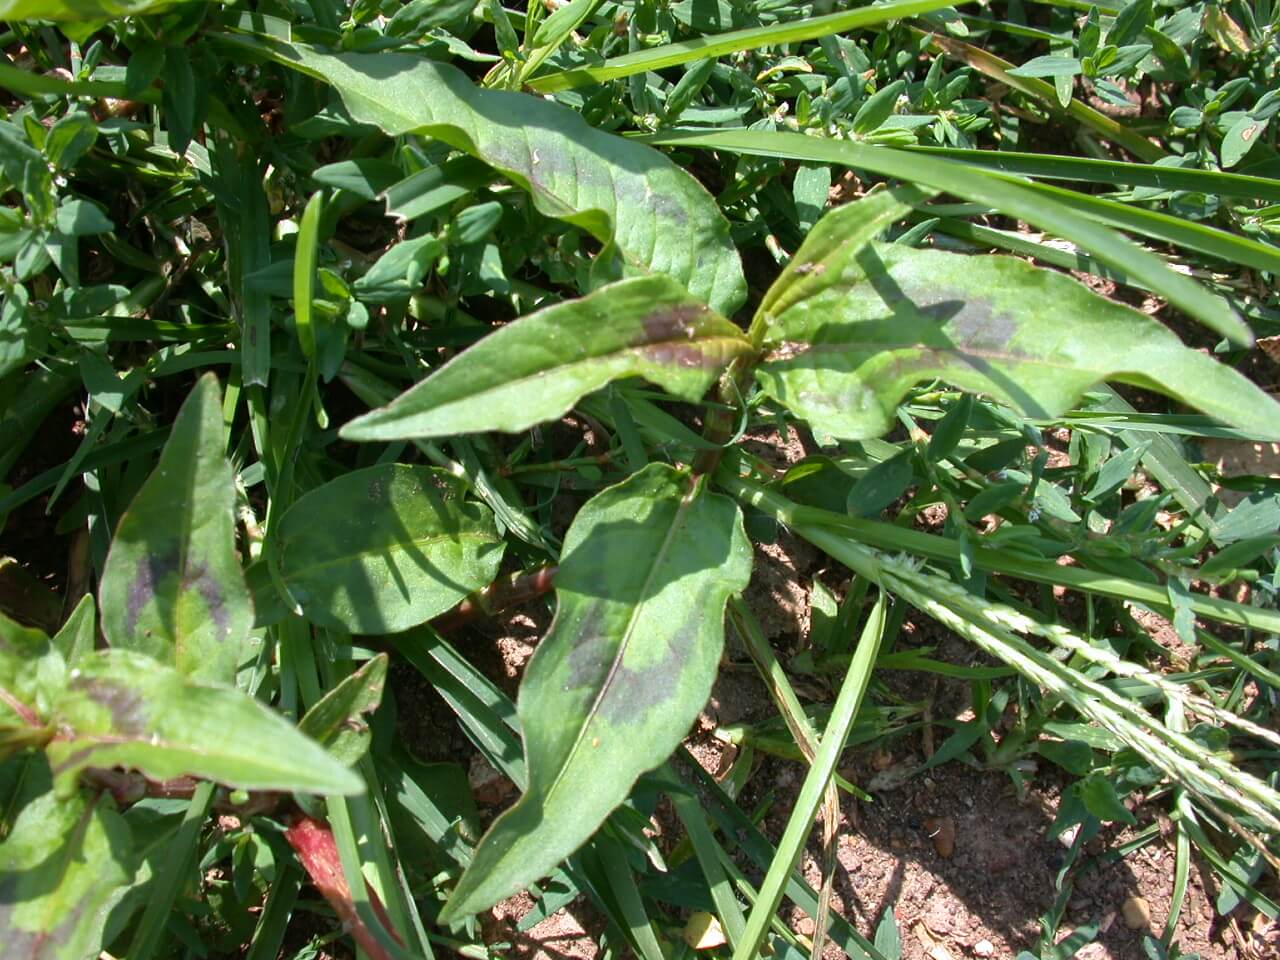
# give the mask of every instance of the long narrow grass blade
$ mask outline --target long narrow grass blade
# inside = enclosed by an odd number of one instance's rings
[[[1188,191],[1280,203],[1280,182],[1267,178],[1229,172],[1048,154],[927,146],[911,146],[906,148],[912,152],[961,161],[973,165],[1017,175],[1046,179],[1097,183],[1112,186],[1139,186],[1171,191]]]
[[[752,155],[830,163],[872,171],[879,175],[930,186],[992,207],[1036,225],[1073,242],[1170,301],[1212,329],[1244,345],[1253,344],[1250,330],[1225,301],[1191,279],[1179,274],[1154,255],[1139,248],[1112,231],[1025,186],[957,162],[894,149],[841,140],[812,137],[797,133],[737,130],[730,131],[674,130],[643,137],[650,144],[694,146]]]
[[[165,927],[176,899],[183,885],[183,878],[191,866],[203,826],[214,796],[215,784],[205,781],[197,786],[184,817],[166,851],[164,861],[156,872],[147,905],[131,942],[128,955],[143,960],[149,960],[160,946]]]
[[[686,789],[670,766],[666,764],[659,775],[671,785],[667,793],[677,814],[685,828],[704,876],[728,943],[732,947],[741,942],[745,931],[745,916],[722,865],[721,858],[723,854],[707,821],[706,816],[695,796]]]
[[[744,939],[734,948],[734,960],[754,960],[762,946],[771,920],[802,852],[826,787],[830,781],[868,684],[882,637],[887,604],[882,594],[864,628],[848,672],[843,682],[816,756],[794,805],[793,812],[778,846],[778,852],[761,886],[759,897],[748,916]]]
[[[892,0],[883,3],[800,20],[700,37],[615,57],[598,66],[585,67],[541,76],[525,81],[528,87],[537,93],[549,93],[612,80],[712,57],[770,46],[775,46],[839,34],[960,4],[946,0]]]

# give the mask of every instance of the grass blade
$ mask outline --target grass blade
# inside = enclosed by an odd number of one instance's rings
[[[785,891],[785,887],[799,859],[827,785],[830,781],[866,689],[883,634],[887,604],[882,593],[869,617],[822,737],[817,754],[797,798],[774,860],[761,886],[759,897],[748,916],[743,940],[735,946],[733,960],[751,960],[758,955],[772,918]]]
[[[525,81],[528,87],[537,93],[549,93],[622,78],[695,61],[763,47],[794,43],[846,32],[962,4],[941,0],[891,0],[884,3],[781,24],[740,30],[673,43],[612,58],[602,65],[581,68],[544,75]]]
[[[1175,272],[1160,259],[1064,205],[1050,201],[1033,189],[957,162],[884,147],[812,137],[797,133],[736,130],[726,131],[671,130],[642,138],[650,144],[696,146],[752,155],[837,164],[867,170],[882,176],[923,184],[985,204],[1048,230],[1085,248],[1102,261],[1148,287],[1217,332],[1244,345],[1252,345],[1251,331],[1226,302],[1192,280]]]

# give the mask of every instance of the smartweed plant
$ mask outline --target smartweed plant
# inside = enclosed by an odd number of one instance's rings
[[[896,0],[834,11],[788,0],[728,3],[585,0],[519,9],[453,0],[182,3],[1,0],[0,109],[0,518],[61,545],[54,565],[7,546],[0,607],[0,929],[6,957],[311,956],[296,933],[305,878],[326,901],[323,923],[371,957],[490,956],[477,916],[524,890],[535,896],[532,923],[585,894],[606,918],[600,951],[655,960],[687,954],[680,909],[696,909],[723,934],[699,946],[735,960],[833,946],[853,958],[901,955],[892,914],[874,932],[831,909],[831,859],[816,890],[796,868],[817,821],[830,856],[839,822],[843,755],[906,730],[919,711],[888,696],[877,671],[908,668],[969,681],[973,710],[928,763],[967,762],[1024,788],[1049,763],[1066,779],[1054,831],[1073,836],[1037,951],[1064,958],[1097,933],[1087,926],[1058,942],[1074,864],[1105,823],[1139,824],[1125,799],[1138,790],[1171,817],[1176,886],[1168,924],[1145,940],[1149,956],[1171,956],[1194,858],[1217,877],[1219,914],[1245,907],[1272,919],[1280,824],[1276,581],[1280,488],[1267,476],[1221,477],[1197,458],[1197,441],[1280,442],[1280,405],[1261,386],[1255,339],[1280,332],[1276,114],[1280,11],[1270,4],[1135,0],[1122,6]],[[848,587],[811,584],[814,629],[784,664],[748,608],[754,543],[785,529],[847,571]],[[463,769],[414,758],[395,725],[422,705],[386,695],[390,667],[420,675],[519,797],[482,833]],[[708,777],[681,747],[733,649],[755,661],[779,718],[717,731],[741,750],[728,781]],[[467,623],[524,602],[555,609],[511,701],[478,666]],[[781,836],[766,837],[733,799],[758,752],[795,758],[808,770]],[[990,666],[960,667],[897,643],[908,608],[973,644]],[[810,455],[779,468],[743,442],[765,430],[805,438]],[[664,796],[687,835],[679,863],[645,832]],[[1188,653],[1174,663],[1132,615],[1163,615]],[[831,703],[802,705],[791,679],[803,672],[830,683]],[[818,921],[803,939],[776,920],[784,897]],[[926,532],[912,520],[939,505],[946,516]],[[59,570],[57,591],[32,574]]]

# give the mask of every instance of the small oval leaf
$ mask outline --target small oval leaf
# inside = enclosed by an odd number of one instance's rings
[[[516,432],[563,415],[579,398],[619,378],[640,375],[691,403],[697,401],[731,360],[750,351],[750,345],[737,327],[693,298],[677,283],[659,275],[620,281],[577,300],[556,304],[516,320],[480,341],[386,406],[349,422],[341,431],[343,438],[363,441],[435,437],[493,430]]]
[[[272,534],[270,546],[281,582],[296,605],[315,623],[365,634],[386,634],[410,628],[448,610],[470,593],[489,584],[496,575],[504,546],[488,507],[464,500],[453,478],[443,470],[400,464],[384,464],[349,473],[303,495],[285,514]]]
[[[751,553],[738,506],[726,497],[699,490],[689,476],[663,464],[653,464],[592,498],[581,510],[567,534],[556,583],[558,606],[554,622],[526,669],[518,704],[527,760],[528,788],[519,802],[493,823],[441,915],[441,922],[478,912],[543,876],[585,842],[629,792],[639,775],[663,763],[685,735],[709,696],[722,651],[724,608],[729,596],[743,590],[750,575]]]

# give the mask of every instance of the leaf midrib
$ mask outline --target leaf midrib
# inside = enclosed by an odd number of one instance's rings
[[[711,345],[722,344],[728,347],[739,347],[743,353],[750,347],[745,339],[724,335],[718,336],[656,340],[549,366],[439,402],[424,410],[405,413],[394,411],[395,402],[383,408],[385,420],[381,417],[371,423],[389,422],[410,417],[437,417],[457,406],[477,403],[504,390],[526,386],[551,376],[565,379],[581,367],[641,353],[646,350],[665,345]],[[675,364],[659,365],[678,372],[696,369]],[[704,368],[707,372],[711,373],[710,368]],[[372,411],[368,416],[380,411]]]
[[[391,546],[406,549],[411,546],[421,546],[428,547],[438,543],[448,541],[455,542],[464,540],[479,541],[489,543],[500,543],[502,538],[480,531],[465,531],[455,535],[440,534],[397,541]],[[282,567],[281,572],[286,580],[300,578],[310,575],[316,571],[330,567],[358,562],[360,557],[368,556],[374,551],[368,551],[356,554],[350,554],[292,570]],[[282,553],[289,547],[287,542],[281,546]],[[378,555],[390,551],[379,551]]]
[[[1043,366],[1050,369],[1084,373],[1103,377],[1123,371],[1123,367],[1118,368],[1108,364],[1086,367],[1076,363],[1059,362],[1023,354],[1012,354],[984,348],[939,348],[920,343],[887,344],[871,342],[851,341],[812,343],[801,340],[776,340],[769,345],[775,349],[798,346],[804,348],[789,356],[773,360],[766,357],[764,363],[784,363],[804,357],[812,353],[835,353],[847,351],[862,351],[874,355],[910,350],[922,350],[932,354],[944,356],[972,356],[984,359],[1013,363]],[[837,371],[841,373],[856,374],[856,371]],[[1158,344],[1150,346],[1159,348]]]
[[[687,477],[689,487],[682,497],[662,542],[647,573],[640,593],[641,601],[632,604],[632,610],[612,664],[599,692],[591,705],[575,739],[553,781],[544,792],[547,805],[561,785],[568,771],[573,764],[586,738],[587,732],[596,718],[627,653],[635,628],[641,617],[644,598],[649,598],[657,571],[664,563],[678,530],[684,525],[687,514],[696,499],[696,480]]]

